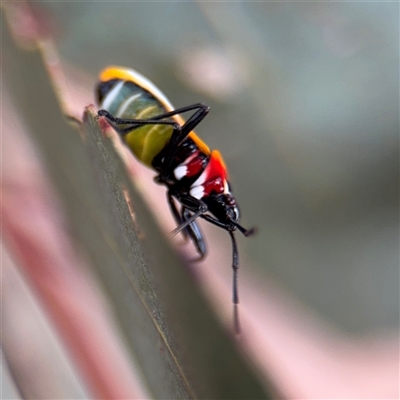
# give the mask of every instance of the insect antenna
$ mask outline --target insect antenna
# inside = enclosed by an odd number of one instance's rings
[[[239,265],[238,252],[236,240],[233,231],[229,230],[230,235],[232,243],[232,254],[233,284],[233,292],[234,314],[233,312],[234,318],[234,323],[235,333],[239,336],[241,332],[239,314],[239,310],[238,306],[239,302],[238,289],[238,269]],[[239,224],[235,222],[233,223],[243,235],[247,237],[256,233],[256,228],[246,229]]]
[[[239,308],[237,303],[234,303],[234,328],[236,335],[240,335],[241,333],[241,328],[239,316]]]
[[[232,220],[232,222],[239,230],[245,237],[248,237],[256,233],[257,232],[257,228],[255,227],[253,227],[247,230],[248,229],[246,229],[236,222],[233,222]]]
[[[240,330],[239,313],[238,306],[239,302],[238,289],[238,272],[239,262],[237,246],[236,240],[233,231],[228,231],[231,238],[232,244],[232,258],[233,280],[233,288],[234,320],[234,325],[236,334],[240,336]]]

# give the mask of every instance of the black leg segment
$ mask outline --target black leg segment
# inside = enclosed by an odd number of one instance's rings
[[[104,116],[112,125],[112,126],[116,128],[121,135],[125,135],[133,130],[145,125],[171,125],[174,130],[181,131],[181,126],[177,122],[173,121],[160,121],[157,117],[149,119],[142,120],[136,119],[125,119],[117,118],[105,110],[98,110],[98,116]],[[117,125],[130,125],[123,129],[118,128]]]
[[[196,221],[192,221],[185,229],[189,236],[192,240],[200,256],[200,260],[204,258],[207,252],[205,241],[202,233],[199,226]],[[189,220],[192,216],[191,212],[184,207],[182,207],[182,220],[185,221]]]
[[[198,218],[208,211],[207,205],[203,202],[189,195],[181,195],[178,193],[176,193],[175,196],[184,208],[185,207],[194,213],[185,221],[172,232],[173,236],[180,232],[181,230],[185,228]]]

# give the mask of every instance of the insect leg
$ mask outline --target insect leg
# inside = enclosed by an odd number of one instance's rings
[[[207,252],[205,242],[201,231],[196,221],[192,221],[186,228],[182,229],[181,232],[185,238],[190,237],[195,245],[197,250],[200,255],[200,260],[203,259]],[[167,196],[171,211],[179,227],[184,223],[191,218],[192,214],[186,207],[182,206],[181,214],[179,213],[172,195],[168,190]]]
[[[190,117],[181,128],[179,131],[177,130],[173,133],[170,140],[167,145],[165,149],[165,159],[163,164],[168,172],[170,170],[171,164],[176,152],[176,150],[180,144],[189,134],[205,117],[209,111],[209,107],[203,104],[199,103],[194,105],[179,109],[173,111],[163,115],[168,117],[170,116],[182,113],[194,109],[198,110],[193,114]]]
[[[115,117],[106,110],[103,109],[98,111],[98,116],[105,116],[107,119],[119,133],[123,136],[143,125],[171,125],[174,129],[170,139],[165,149],[164,169],[168,172],[179,145],[188,135],[205,117],[209,111],[209,107],[200,103],[198,103],[193,105],[181,108],[155,116],[150,119],[141,120],[133,119],[123,119]],[[190,111],[198,109],[185,123],[182,127],[176,121],[161,121],[164,119],[186,112]],[[122,130],[117,125],[130,125]]]
[[[188,226],[200,216],[207,212],[208,208],[206,204],[200,200],[188,195],[181,195],[178,193],[174,195],[182,205],[184,207],[191,211],[193,214],[179,226],[174,230],[172,231],[173,237],[182,230]]]
[[[170,208],[174,218],[178,226],[180,226],[184,221],[183,217],[179,212],[177,208],[173,197],[170,191],[167,192],[167,197]],[[185,239],[187,239],[188,231],[185,229],[181,231]]]
[[[104,116],[119,133],[123,136],[135,129],[136,129],[144,125],[171,125],[174,129],[174,131],[180,132],[181,128],[179,124],[174,121],[161,121],[155,118],[147,119],[143,120],[135,119],[125,119],[117,118],[105,110],[98,110],[98,116]],[[117,125],[130,125],[122,130]]]
[[[181,140],[183,140],[207,115],[210,109],[209,107],[203,104],[199,103],[192,106],[189,106],[193,109],[198,108],[198,110],[193,114],[190,117],[185,123],[182,127],[181,136]]]
[[[207,115],[209,111],[209,107],[200,103],[198,103],[193,105],[181,108],[165,113],[144,120],[132,119],[123,119],[115,117],[106,110],[103,109],[98,111],[98,116],[104,116],[111,122],[118,125],[126,124],[132,125],[131,130],[146,124],[167,124],[171,125],[178,124],[174,121],[160,121],[160,120],[189,111],[193,110],[198,109],[188,120],[182,127],[184,130],[184,135],[181,140],[189,134],[192,129]]]
[[[207,114],[209,110],[209,107],[201,103],[197,103],[192,105],[173,110],[169,112],[158,115],[154,117],[151,118],[154,119],[160,119],[172,117],[172,116],[180,114],[197,109],[202,110],[207,110],[206,113]]]
[[[198,252],[200,256],[200,260],[204,258],[207,252],[205,241],[202,233],[196,221],[191,222],[185,229],[195,245]],[[182,221],[186,221],[191,218],[192,214],[186,207],[182,207]]]

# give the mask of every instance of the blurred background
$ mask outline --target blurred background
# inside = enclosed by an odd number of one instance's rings
[[[145,3],[38,2],[38,12],[45,14],[64,61],[92,75],[94,85],[96,76],[103,67],[112,64],[132,67],[145,75],[164,91],[177,108],[200,101],[211,106],[211,112],[197,130],[210,146],[221,150],[229,167],[233,189],[241,207],[243,225],[258,225],[259,234],[250,240],[241,240],[241,245],[257,269],[257,275],[273,279],[342,330],[354,333],[363,333],[378,329],[397,329],[399,322],[399,150],[398,146],[399,122],[399,38],[398,3],[259,3],[159,2]]]

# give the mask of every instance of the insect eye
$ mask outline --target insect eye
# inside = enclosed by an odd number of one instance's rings
[[[227,216],[229,220],[236,222],[238,222],[240,217],[239,211],[237,207],[230,207],[227,211]]]
[[[233,208],[229,207],[230,208],[226,208],[226,215],[227,219],[232,221],[236,221],[236,214]]]

